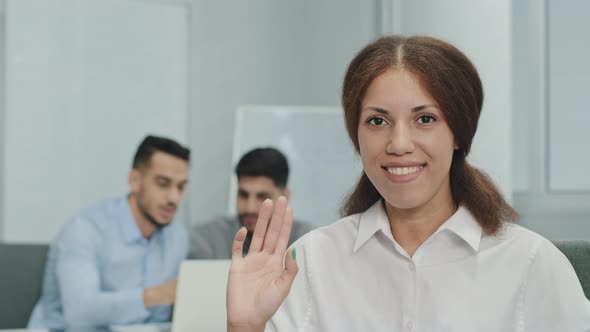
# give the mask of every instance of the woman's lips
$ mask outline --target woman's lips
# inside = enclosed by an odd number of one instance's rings
[[[411,166],[386,166],[382,167],[386,175],[389,180],[395,183],[407,183],[413,181],[418,178],[423,171],[426,165],[413,165]]]

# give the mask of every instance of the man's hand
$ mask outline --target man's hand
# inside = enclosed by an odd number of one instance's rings
[[[174,304],[175,300],[177,283],[177,279],[172,279],[162,284],[149,288],[144,289],[143,294],[143,299],[145,307],[149,309],[150,308],[156,305],[169,305]]]

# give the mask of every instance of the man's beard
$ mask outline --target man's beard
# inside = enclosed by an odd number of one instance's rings
[[[256,220],[258,217],[258,215],[253,213],[241,213],[243,214],[238,214],[238,219],[241,225],[245,227],[246,226],[244,222],[244,220],[248,217],[254,217]],[[250,230],[247,231],[250,232]]]
[[[137,205],[142,215],[153,225],[158,229],[160,229],[168,225],[168,223],[161,223],[152,216],[142,204],[138,196]]]

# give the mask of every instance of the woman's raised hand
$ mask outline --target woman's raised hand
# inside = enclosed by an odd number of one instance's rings
[[[277,310],[288,294],[298,270],[295,260],[295,253],[291,252],[285,257],[293,220],[293,210],[287,207],[287,198],[281,197],[277,200],[273,211],[273,202],[268,199],[262,204],[247,256],[243,257],[242,253],[247,231],[244,227],[238,231],[235,237],[232,250],[232,261],[229,274],[227,292],[227,308],[228,330],[233,332],[252,331],[263,331],[267,322]]]

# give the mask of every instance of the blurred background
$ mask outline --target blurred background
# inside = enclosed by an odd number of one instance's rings
[[[590,239],[590,134],[585,118],[590,94],[590,46],[586,32],[590,2],[579,0],[482,0],[414,0],[250,0],[246,1],[160,0],[0,0],[0,242],[49,243],[66,219],[88,204],[125,193],[132,155],[143,136],[150,133],[172,137],[192,148],[190,184],[179,219],[189,225],[231,212],[233,169],[241,148],[257,144],[242,137],[263,136],[262,145],[274,139],[256,126],[235,131],[243,125],[236,110],[250,104],[254,110],[283,106],[297,114],[298,132],[310,130],[299,114],[308,110],[310,122],[320,109],[333,109],[337,115],[325,126],[315,131],[328,140],[343,133],[343,121],[338,112],[341,82],[348,63],[365,44],[383,34],[426,34],[445,39],[463,50],[479,69],[487,96],[470,160],[490,174],[521,214],[523,225],[551,239]],[[295,191],[303,215],[316,226],[335,222],[337,205],[314,202],[325,209],[307,217],[305,203],[314,200],[313,192]],[[315,151],[319,165],[305,172],[321,171],[336,174],[341,166],[332,164],[323,155],[353,154],[348,141],[342,138],[340,147]],[[337,189],[332,196],[339,201],[357,179],[349,174],[336,176],[323,186]],[[272,125],[273,117],[262,117],[255,123]],[[358,166],[358,159],[349,157],[351,169]],[[287,154],[296,164],[299,157]]]

